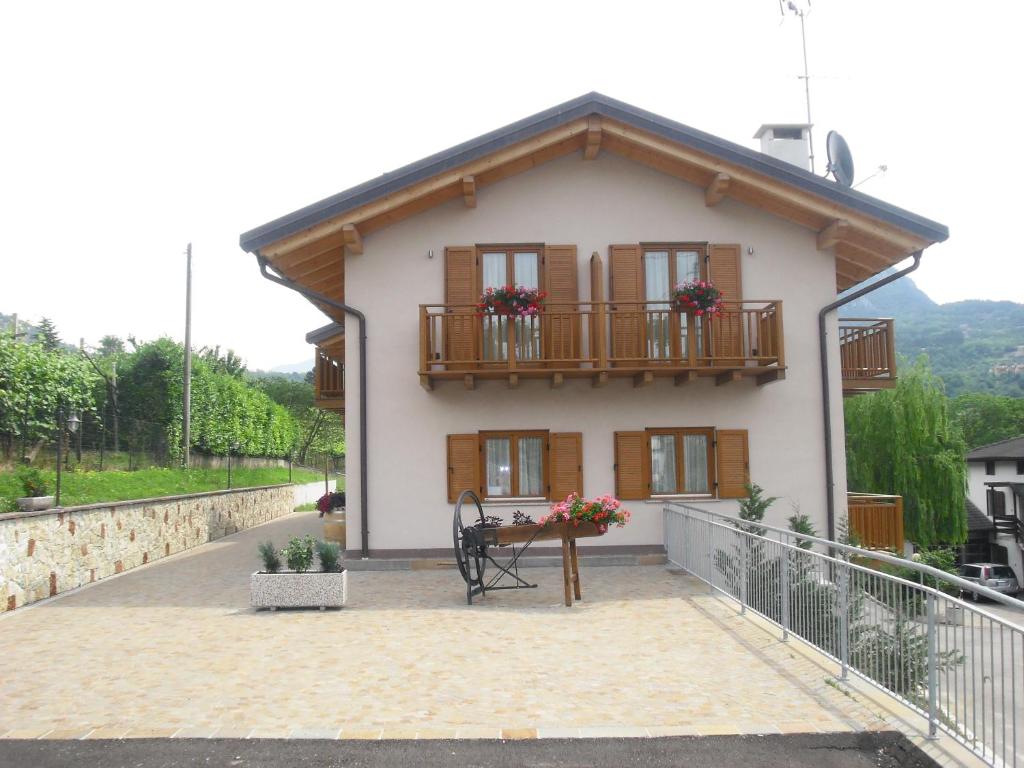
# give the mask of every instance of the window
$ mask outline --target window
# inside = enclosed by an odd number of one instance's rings
[[[582,455],[582,435],[578,433],[562,433],[543,430],[519,430],[515,431],[484,431],[477,433],[447,435],[448,477],[448,500],[453,503],[464,490],[473,490],[483,501],[520,498],[562,500],[573,492],[583,494]]]
[[[643,251],[644,297],[646,301],[647,322],[646,335],[647,357],[651,359],[679,358],[687,348],[687,323],[678,313],[671,311],[668,301],[674,287],[684,282],[706,278],[706,246],[702,244],[685,244],[676,246],[646,246]],[[702,326],[697,324],[695,330],[699,354]]]
[[[541,248],[527,246],[503,247],[481,246],[480,251],[480,294],[490,288],[495,289],[508,286],[541,290]],[[540,360],[541,356],[541,340],[540,317],[510,319],[504,316],[487,315],[482,320],[483,360],[496,362],[507,361],[509,349],[509,322],[514,323],[514,331],[516,359],[522,361]]]
[[[1016,462],[1016,473],[1019,475],[1024,475],[1024,459],[1018,459]]]
[[[713,429],[708,428],[694,429],[657,429],[647,430],[650,444],[651,495],[669,495],[686,494],[701,495],[710,494],[714,485]]]
[[[985,475],[995,475],[995,461],[989,460],[985,462]]]

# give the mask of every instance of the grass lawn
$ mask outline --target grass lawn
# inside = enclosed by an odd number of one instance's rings
[[[61,505],[66,506],[157,497],[227,489],[227,469],[184,469],[151,468],[135,471],[74,471],[62,473]],[[280,468],[232,468],[232,488],[240,488],[288,483],[288,468]],[[13,511],[15,507],[13,499],[24,495],[12,473],[0,473],[0,511]],[[324,474],[297,468],[292,471],[292,480],[297,483],[322,482]],[[50,484],[51,494],[55,483],[55,471],[43,471]],[[338,485],[343,488],[344,478],[337,477]]]

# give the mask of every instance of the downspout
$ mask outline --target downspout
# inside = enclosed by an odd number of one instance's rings
[[[835,541],[835,500],[830,392],[830,383],[827,354],[826,315],[842,306],[847,304],[899,279],[919,268],[923,250],[918,250],[912,254],[913,264],[906,268],[861,289],[822,308],[818,317],[819,331],[824,433],[825,437],[825,457],[828,539]]]
[[[368,473],[367,460],[368,456],[366,358],[366,318],[363,313],[349,305],[330,298],[320,293],[306,289],[289,279],[269,272],[267,259],[258,253],[257,257],[263,277],[273,282],[295,291],[313,301],[328,305],[356,318],[359,324],[359,415],[360,435],[359,446],[360,468],[360,510],[361,532],[361,555],[364,559],[369,557],[368,527]]]

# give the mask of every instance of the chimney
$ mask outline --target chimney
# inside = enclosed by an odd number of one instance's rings
[[[811,126],[807,124],[762,124],[754,135],[754,139],[760,139],[762,153],[797,166],[805,170],[810,170],[809,134]]]

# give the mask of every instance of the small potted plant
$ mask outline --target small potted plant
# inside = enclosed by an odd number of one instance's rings
[[[670,301],[673,311],[711,318],[717,316],[721,311],[722,298],[719,290],[709,281],[697,280],[682,283],[676,286],[671,293]]]
[[[335,542],[344,550],[346,543],[346,504],[344,491],[326,493],[319,498],[316,505],[319,512],[319,517],[323,519],[323,536],[326,541]]]
[[[478,311],[478,316],[482,317],[487,314],[525,318],[537,316],[541,313],[544,300],[547,296],[546,292],[522,286],[517,287],[509,285],[497,288],[487,288],[482,295],[477,305]]]
[[[278,551],[270,541],[260,544],[258,549],[264,568],[251,575],[251,605],[255,608],[288,608],[317,607],[323,610],[329,607],[343,608],[347,595],[347,572],[341,565],[341,550],[337,543],[314,540],[312,536],[292,538],[284,549]],[[319,562],[319,570],[313,570],[314,555]],[[282,571],[282,557],[287,567]]]
[[[16,471],[15,475],[26,496],[15,500],[20,511],[38,511],[50,509],[55,501],[55,497],[49,494],[49,485],[39,469],[28,466],[21,466]]]

